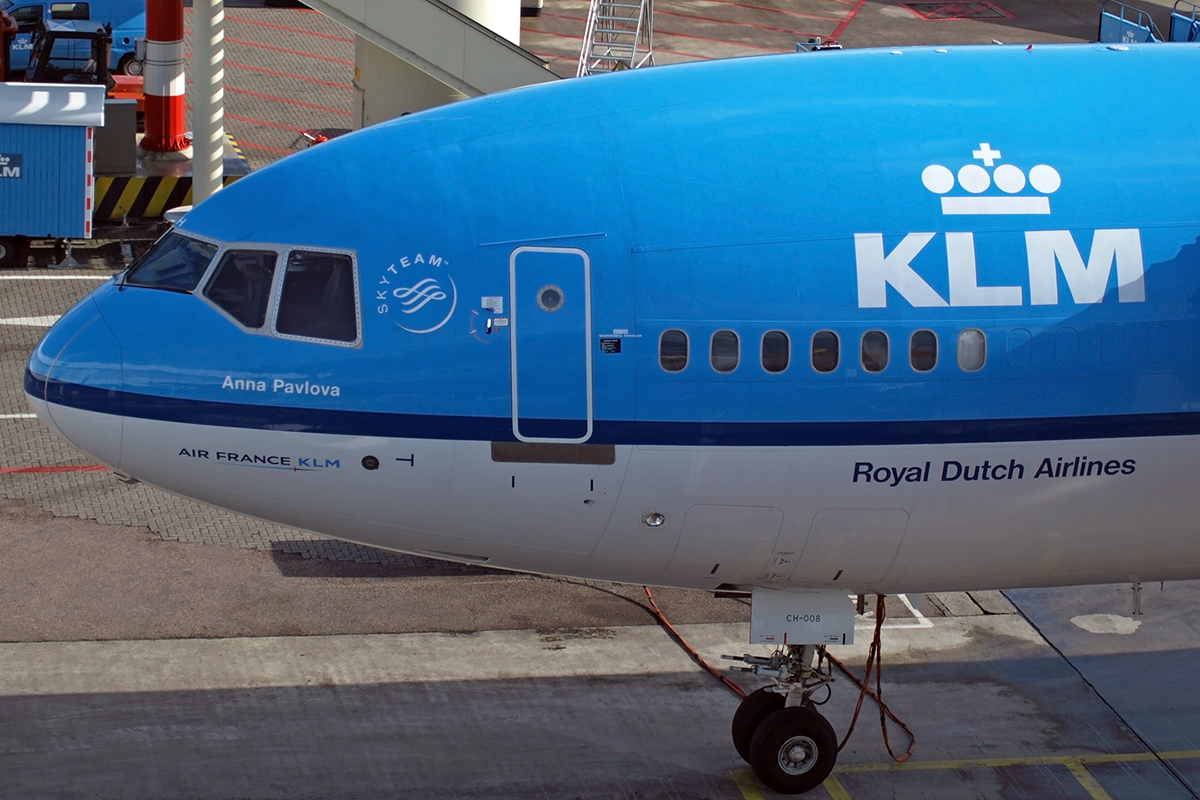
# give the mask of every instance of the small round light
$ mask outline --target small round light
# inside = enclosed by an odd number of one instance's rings
[[[666,518],[663,513],[655,511],[650,511],[645,514],[642,519],[643,523],[648,527],[654,528],[659,527],[665,524]]]
[[[380,464],[379,459],[371,454],[367,456],[363,457],[361,462],[363,467],[368,470],[375,470],[379,468]]]

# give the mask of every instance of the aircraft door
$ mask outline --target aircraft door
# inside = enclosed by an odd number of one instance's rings
[[[575,248],[520,247],[510,255],[510,324],[513,433],[519,441],[577,443],[586,441],[592,433],[592,389],[590,289],[590,260],[586,252]]]

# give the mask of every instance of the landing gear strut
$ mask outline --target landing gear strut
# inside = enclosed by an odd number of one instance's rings
[[[734,716],[731,733],[736,750],[750,764],[760,781],[771,789],[784,794],[802,793],[818,786],[830,775],[836,762],[838,742],[831,725],[816,709],[816,705],[826,702],[832,681],[831,668],[823,647],[810,645],[787,645],[767,657],[748,655],[723,657],[748,664],[742,670],[774,678],[774,685],[758,689],[743,700]],[[826,693],[815,703],[813,698],[822,688]]]

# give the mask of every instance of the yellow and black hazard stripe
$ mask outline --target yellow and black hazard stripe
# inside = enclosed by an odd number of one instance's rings
[[[167,209],[192,203],[192,180],[190,176],[174,177],[97,176],[95,180],[95,210],[93,216],[94,221],[120,221],[124,218],[158,219]],[[241,176],[226,176],[222,183],[227,186]]]
[[[134,219],[158,219],[169,209],[192,203],[192,180],[191,176],[171,177],[95,176],[95,188],[93,222],[120,222],[126,217]],[[250,164],[239,144],[227,133],[226,144],[236,155],[236,160],[225,157],[223,185],[227,186],[251,171]]]

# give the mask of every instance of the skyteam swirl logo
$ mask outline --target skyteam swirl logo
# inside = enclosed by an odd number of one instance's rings
[[[457,308],[457,288],[451,276],[443,270],[450,263],[438,255],[418,253],[413,256],[405,256],[385,269],[376,288],[377,314],[392,316],[399,328],[412,333],[425,334],[434,332],[448,323]]]

